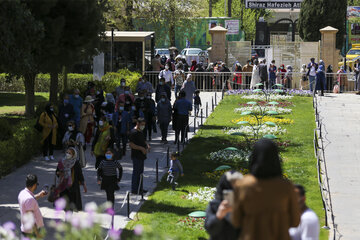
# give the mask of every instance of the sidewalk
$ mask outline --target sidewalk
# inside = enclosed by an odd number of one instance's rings
[[[318,97],[318,106],[320,117],[324,125],[323,129],[323,133],[325,148],[325,156],[327,167],[333,211],[338,231],[342,236],[342,239],[359,239],[360,233],[360,210],[358,206],[360,197],[360,107],[360,96],[353,94],[326,94],[326,97]]]
[[[41,156],[35,158],[30,162],[23,166],[4,178],[0,179],[0,224],[12,220],[19,228],[20,222],[18,217],[19,211],[17,197],[19,192],[25,187],[25,178],[28,173],[32,173],[37,175],[40,184],[38,188],[39,192],[45,184],[51,185],[54,181],[54,175],[57,164],[57,161],[53,161],[45,162]],[[123,208],[120,208],[128,191],[130,191],[132,170],[132,163],[130,157],[130,150],[128,149],[126,155],[121,161],[123,168],[123,176],[119,185],[121,189],[116,192],[114,226],[115,229],[121,229],[125,227],[129,220],[133,219],[143,202],[140,195],[130,195],[130,219],[127,218],[127,205],[125,204]],[[144,188],[152,192],[156,186],[156,160],[159,159],[159,181],[167,171],[166,166],[166,158],[167,148],[169,147],[170,153],[177,150],[177,145],[174,145],[174,131],[170,129],[168,139],[169,143],[165,145],[160,143],[161,138],[160,134],[160,130],[158,127],[158,133],[153,135],[151,144],[151,150],[145,163],[144,174]],[[87,194],[82,192],[82,202],[84,207],[86,203],[94,202],[99,205],[106,202],[106,195],[97,184],[97,178],[96,171],[94,167],[95,159],[90,156],[90,150],[88,146],[86,153],[88,163],[83,172],[88,190]],[[52,239],[53,234],[52,230],[49,226],[49,222],[55,218],[55,212],[51,204],[45,198],[38,200],[48,233],[47,239]],[[200,94],[203,105],[203,113],[205,117],[206,102],[208,102],[208,114],[212,113],[212,100],[215,96],[215,92],[203,92]],[[103,227],[107,229],[111,226],[111,217],[104,214],[102,224]],[[189,139],[193,137],[194,118],[190,117],[189,121],[190,125]],[[54,155],[57,160],[63,157],[63,151],[56,151]],[[216,92],[217,104],[221,99],[221,93]],[[196,128],[200,125],[201,118],[196,118]],[[85,214],[83,211],[75,214]],[[204,117],[203,122],[206,122]]]

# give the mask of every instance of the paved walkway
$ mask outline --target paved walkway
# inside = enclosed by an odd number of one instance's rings
[[[0,180],[0,223],[11,221],[15,222],[17,226],[21,226],[18,218],[19,210],[17,200],[18,192],[25,187],[25,178],[28,173],[33,173],[38,176],[39,186],[40,190],[45,183],[51,185],[54,180],[54,173],[58,162],[54,161],[45,162],[41,156],[35,158],[29,163],[18,169],[9,175]],[[153,139],[150,143],[152,152],[148,154],[148,158],[145,162],[144,177],[144,188],[152,192],[156,185],[155,181],[156,177],[155,165],[156,159],[159,159],[159,180],[167,172],[166,165],[166,156],[167,148],[170,147],[170,152],[176,150],[176,145],[173,144],[174,140],[174,130],[169,132],[168,145],[160,144],[161,137],[159,128],[158,133],[153,135]],[[130,157],[130,150],[128,150],[126,155],[121,161],[123,168],[123,176],[120,184],[120,190],[116,192],[115,209],[114,228],[119,229],[124,228],[129,220],[127,217],[127,209],[126,204],[120,209],[127,191],[130,191],[132,168],[132,163]],[[86,151],[88,162],[87,167],[83,169],[83,172],[88,189],[88,193],[82,193],[83,208],[87,202],[95,202],[100,205],[106,201],[106,196],[105,191],[101,191],[96,181],[96,172],[94,167],[95,159],[90,156],[90,148]],[[51,219],[60,218],[56,216],[51,203],[44,199],[39,200],[39,204],[44,218],[46,227],[49,232],[47,239],[53,239],[53,233],[49,225]],[[130,218],[133,218],[143,202],[139,196],[131,195],[130,206],[131,211]],[[211,112],[212,98],[216,96],[214,92],[201,93],[201,95],[205,116],[205,107],[207,101],[209,108],[209,115]],[[104,214],[103,219],[101,223],[104,228],[109,228],[111,223],[111,217]],[[191,124],[189,138],[193,137],[193,116],[189,121]],[[63,155],[63,151],[56,151],[55,154],[56,159],[60,159]],[[218,103],[221,99],[221,93],[216,93]],[[197,118],[197,127],[201,120]],[[85,214],[84,212],[74,213],[75,214]],[[64,215],[59,217],[63,219]]]
[[[353,94],[326,94],[326,97],[319,97],[319,113],[325,127],[323,130],[325,139],[323,144],[330,142],[325,149],[325,154],[328,172],[329,182],[336,227],[344,240],[360,239],[360,210],[359,206],[360,198],[360,96]]]

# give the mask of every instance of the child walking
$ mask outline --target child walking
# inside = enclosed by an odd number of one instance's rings
[[[105,154],[106,159],[101,161],[98,168],[97,172],[98,178],[98,184],[101,185],[101,189],[106,191],[107,198],[108,199],[106,200],[111,202],[114,209],[115,196],[114,193],[115,191],[120,189],[118,185],[122,177],[123,169],[119,161],[113,159],[114,157],[114,152],[112,149],[108,148]],[[118,170],[118,175],[117,172],[117,168]]]
[[[197,117],[199,113],[200,106],[202,106],[200,95],[200,90],[196,90],[195,93],[194,100],[194,104],[195,116]]]
[[[171,157],[170,168],[168,172],[169,174],[167,180],[172,186],[172,190],[176,190],[176,186],[179,184],[175,181],[179,178],[179,175],[184,176],[183,169],[182,165],[179,159],[179,153],[177,152],[173,152],[171,155]]]

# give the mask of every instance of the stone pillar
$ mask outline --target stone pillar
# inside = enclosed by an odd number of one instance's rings
[[[321,34],[321,44],[320,57],[325,63],[326,67],[331,64],[335,73],[338,69],[339,51],[339,50],[336,49],[336,34],[339,30],[330,26],[328,26],[320,30]]]
[[[220,26],[216,26],[216,27],[210,29],[209,32],[211,34],[212,38],[212,43],[211,50],[209,53],[209,62],[211,62],[220,61],[225,62],[226,58],[226,34],[228,30],[227,29]]]

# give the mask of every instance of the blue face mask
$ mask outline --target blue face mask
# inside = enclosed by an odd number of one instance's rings
[[[165,98],[161,98],[161,101],[164,102],[165,102],[166,99]]]
[[[119,110],[122,111],[124,110],[124,107],[119,107]]]
[[[135,106],[132,106],[132,110],[136,111],[134,110],[136,110]]]
[[[127,94],[131,93],[129,91],[125,91],[125,94],[129,95]]]
[[[112,154],[105,154],[105,158],[108,160],[111,160],[113,156]]]
[[[159,82],[159,85],[163,85],[163,82]]]
[[[69,102],[69,100],[68,99],[64,99],[63,103],[64,101],[64,104],[68,104]]]

